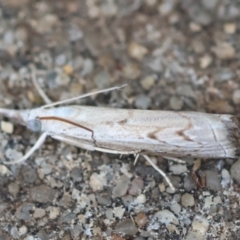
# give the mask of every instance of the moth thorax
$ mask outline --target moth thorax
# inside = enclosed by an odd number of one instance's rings
[[[32,119],[32,120],[27,121],[27,128],[34,132],[41,132],[42,130],[42,124],[40,120],[36,119]]]

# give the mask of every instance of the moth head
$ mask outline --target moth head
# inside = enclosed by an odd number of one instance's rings
[[[27,128],[34,132],[41,132],[42,130],[42,124],[40,120],[38,119],[32,119],[28,121],[27,122]]]

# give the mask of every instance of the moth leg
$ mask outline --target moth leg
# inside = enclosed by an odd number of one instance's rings
[[[134,160],[133,166],[134,164],[135,166],[139,157],[139,154],[137,154]]]
[[[177,158],[166,156],[161,156],[164,158],[168,160],[169,160],[179,163],[184,164],[187,162],[185,161]]]
[[[94,150],[102,152],[114,154],[118,154],[122,155],[124,154],[126,155],[131,154],[135,154],[139,152],[140,151],[122,151],[118,150],[108,149],[97,147],[96,146]]]
[[[154,164],[150,158],[146,155],[142,155],[152,166],[153,168],[161,174],[168,184],[173,191],[175,191],[175,189],[173,185],[168,177],[165,172],[164,172]]]
[[[135,154],[138,152],[134,151],[122,151],[110,149],[103,148],[97,147],[93,144],[88,142],[80,141],[74,138],[70,137],[68,137],[60,135],[52,135],[51,137],[58,140],[69,144],[72,145],[85,149],[91,151],[96,151],[108,153],[117,154]]]
[[[70,145],[71,145],[90,151],[94,151],[95,149],[95,148],[94,144],[82,141],[76,140],[75,138],[63,136],[64,135],[51,135],[51,137],[62,142],[64,142]]]
[[[45,140],[48,135],[48,133],[44,132],[38,139],[36,142],[28,152],[22,157],[20,159],[8,162],[4,161],[3,163],[7,165],[19,164],[19,163],[23,162],[29,158],[38,148],[40,148],[42,144],[43,144]]]

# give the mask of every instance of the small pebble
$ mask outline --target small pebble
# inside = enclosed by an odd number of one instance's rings
[[[177,87],[177,93],[182,96],[188,97],[195,98],[195,94],[192,88],[189,84],[181,84],[181,85]]]
[[[231,172],[231,176],[239,185],[240,183],[240,159],[234,163],[231,167],[230,174]]]
[[[202,0],[201,2],[204,7],[205,8],[209,10],[215,10],[215,9],[219,3],[219,0],[212,0],[210,1],[206,0]]]
[[[162,58],[158,57],[152,60],[150,60],[150,62],[148,64],[149,68],[153,71],[157,73],[158,73],[162,72],[163,68]]]
[[[135,217],[135,221],[140,228],[145,226],[148,221],[148,216],[147,218],[146,214],[142,213],[140,213]]]
[[[52,165],[49,164],[45,162],[44,161],[41,165],[43,173],[45,174],[43,175],[49,175],[52,171],[53,168]]]
[[[174,173],[172,174],[178,175],[184,173],[186,173],[188,171],[186,165],[180,164],[174,164],[170,166],[170,171]]]
[[[133,196],[129,195],[126,195],[122,197],[122,201],[125,206],[128,207],[132,204],[134,200],[133,201]]]
[[[158,0],[146,0],[145,3],[147,6],[152,7],[156,5],[157,1]]]
[[[13,182],[8,185],[8,189],[9,193],[15,197],[16,197],[19,192],[20,188],[20,186],[15,182]]]
[[[233,59],[235,57],[236,53],[236,51],[234,47],[230,44],[226,42],[221,42],[223,43],[219,43],[214,47],[212,49],[215,54],[219,59],[226,60]]]
[[[142,87],[143,87],[144,90],[149,90],[154,86],[155,82],[155,75],[151,75],[147,76],[142,79],[141,80],[140,82]]]
[[[111,240],[126,240],[126,239],[114,234],[115,235],[111,236]]]
[[[50,206],[46,208],[46,210],[49,214],[49,218],[51,219],[55,219],[60,213],[60,208],[51,206]]]
[[[111,17],[116,15],[118,11],[117,5],[116,5],[114,1],[106,1],[105,3],[104,1],[101,7],[101,10],[102,14],[106,17]]]
[[[42,185],[38,186],[35,186],[30,189],[30,196],[32,199],[32,200],[37,202],[44,203],[52,202],[56,196],[57,194],[57,190],[51,188],[46,185]]]
[[[187,234],[185,239],[188,240],[205,240],[206,238],[201,234],[199,233],[201,232],[197,232],[190,230]]]
[[[36,208],[33,215],[34,218],[41,218],[45,216],[46,214],[45,210],[40,208]]]
[[[93,61],[89,58],[88,58],[86,59],[85,59],[82,65],[83,65],[82,71],[81,72],[81,76],[83,77],[87,75],[93,71],[94,65]]]
[[[33,240],[37,239],[33,236],[28,236],[23,239],[24,240]]]
[[[229,171],[225,169],[222,169],[221,176],[222,174],[222,179],[221,183],[222,187],[227,189],[230,185],[231,181],[231,177]]]
[[[98,89],[102,89],[107,87],[109,84],[111,80],[110,81],[110,76],[108,72],[106,71],[102,71],[98,73],[97,74],[94,78],[94,82],[98,88]]]
[[[200,66],[203,70],[204,69],[210,66],[212,62],[212,57],[209,55],[204,55],[204,56],[200,58],[199,63],[200,61]]]
[[[135,42],[133,42],[129,44],[128,48],[128,52],[131,57],[138,60],[142,60],[143,58],[148,52],[147,48],[146,48],[143,46]]]
[[[112,202],[111,199],[111,195],[107,193],[100,193],[96,195],[97,199],[97,202],[102,205],[109,206],[110,206]]]
[[[113,212],[114,216],[120,219],[122,219],[123,215],[124,215],[125,209],[123,206],[118,206],[120,207],[115,207],[113,210]]]
[[[168,210],[166,209],[163,210],[159,211],[156,213],[154,215],[151,221],[152,222],[154,222],[159,221],[159,222],[167,225],[172,224],[178,225],[179,223],[178,217],[177,219],[174,214]]]
[[[166,0],[162,1],[158,8],[159,13],[163,16],[165,16],[171,13],[174,9],[176,2],[173,0]]]
[[[142,95],[138,95],[135,100],[135,104],[138,109],[148,109],[151,103],[151,99],[145,95],[141,94]]]
[[[186,191],[190,191],[194,189],[195,188],[195,184],[193,180],[190,175],[186,175],[184,178],[184,189],[186,189]]]
[[[57,65],[61,66],[65,64],[67,59],[66,60],[66,55],[62,54],[61,54],[57,56],[55,60]]]
[[[113,198],[120,197],[124,196],[126,194],[129,187],[130,181],[128,177],[124,176],[122,177],[118,180],[117,179],[116,185],[113,189],[113,193],[112,196]]]
[[[209,227],[209,223],[207,219],[202,216],[197,215],[194,219],[192,223],[192,227],[194,231],[198,232],[203,235],[206,234],[207,231]]]
[[[134,202],[134,203],[138,204],[142,204],[146,202],[146,195],[144,194],[139,194],[141,195],[137,196]]]
[[[125,66],[124,65],[123,72],[124,76],[128,79],[133,80],[137,79],[140,76],[141,72],[141,71],[138,65],[133,63],[131,63],[129,64]]]
[[[231,79],[235,77],[235,72],[230,68],[226,67],[222,67],[220,68],[216,68],[214,76],[215,80],[216,81],[218,82],[229,81],[229,79]]]
[[[16,213],[15,212],[15,217],[20,220],[29,221],[31,218],[32,212],[34,208],[34,205],[31,203],[23,203],[22,205],[18,207]]]
[[[70,81],[70,77],[64,73],[62,72],[63,73],[59,73],[56,78],[56,81],[57,85],[61,86],[65,86],[69,85]]]
[[[160,183],[158,186],[160,192],[165,192],[166,188],[165,184],[164,183]]]
[[[173,202],[170,206],[170,208],[176,215],[180,215],[179,214],[181,211],[181,205],[176,202],[174,204]]]
[[[75,181],[81,181],[82,179],[83,170],[82,169],[78,167],[75,167],[71,170],[70,175]]]
[[[94,191],[99,191],[103,189],[103,188],[106,184],[106,178],[99,174],[95,173],[93,173],[90,178],[90,180],[89,184],[93,191],[96,192]]]
[[[217,191],[221,190],[221,186],[219,174],[213,171],[208,170],[204,172],[206,177],[206,187],[211,190],[216,191]]]
[[[240,89],[235,89],[237,90],[234,90],[232,97],[232,99],[234,103],[234,104],[239,105],[240,103]]]
[[[19,239],[19,234],[18,230],[16,226],[13,226],[10,231],[11,235],[13,238],[14,239]]]
[[[224,32],[228,34],[232,34],[236,33],[237,25],[234,23],[228,23],[224,24]]]
[[[227,114],[232,114],[234,113],[234,109],[232,105],[230,105],[228,101],[224,100],[216,99],[217,100],[212,100],[208,105],[208,109],[217,113],[218,112],[224,113]]]
[[[175,96],[171,96],[169,103],[172,110],[181,110],[183,106],[183,101],[181,97]]]
[[[1,128],[3,132],[10,134],[12,134],[14,130],[14,127],[12,123],[10,122],[5,121],[1,121]]]
[[[5,156],[11,161],[13,161],[21,158],[23,155],[22,153],[17,151],[14,149],[12,149],[8,148],[5,153]]]
[[[27,233],[27,227],[25,226],[21,226],[19,229],[19,235],[21,236]]]
[[[115,232],[129,236],[134,236],[137,232],[138,230],[134,224],[135,223],[131,220],[133,219],[126,219],[117,224],[115,228]]]
[[[202,26],[194,22],[191,22],[189,25],[190,30],[193,32],[200,32],[202,30]]]
[[[0,175],[4,176],[5,175],[11,175],[12,174],[10,170],[4,165],[0,164]]]
[[[37,175],[35,169],[23,169],[22,173],[24,178],[24,181],[28,183],[34,183],[37,179]]]
[[[132,181],[131,186],[128,192],[129,192],[130,195],[139,195],[137,194],[141,193],[142,190],[144,185],[143,180],[139,178],[136,178]]]
[[[69,38],[71,42],[75,42],[81,40],[83,38],[84,34],[82,30],[75,24],[72,24],[70,28],[69,26],[68,32]]]
[[[73,71],[73,70],[72,66],[68,65],[65,65],[63,68],[64,73],[67,75],[72,75]]]
[[[186,194],[183,194],[181,200],[181,204],[185,207],[191,207],[195,205],[193,204],[195,204],[193,195],[188,193],[184,193]]]

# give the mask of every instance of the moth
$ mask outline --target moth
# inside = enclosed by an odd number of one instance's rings
[[[88,94],[64,101],[48,104],[39,108],[26,110],[0,109],[0,115],[15,119],[21,124],[35,132],[42,132],[42,134],[32,148],[19,160],[5,163],[15,164],[24,161],[32,155],[44,142],[47,136],[49,136],[55,139],[90,151],[97,151],[116,154],[128,154],[143,155],[152,165],[157,170],[164,176],[172,188],[174,188],[165,174],[152,162],[148,155],[161,155],[171,159],[188,157],[208,159],[216,159],[237,158],[239,147],[239,132],[237,120],[235,116],[226,114],[211,114],[200,112],[184,112],[145,110],[105,108],[101,107],[80,106],[76,105],[55,107],[57,105],[76,100],[76,99],[99,93],[121,88],[122,86],[107,89]]]

